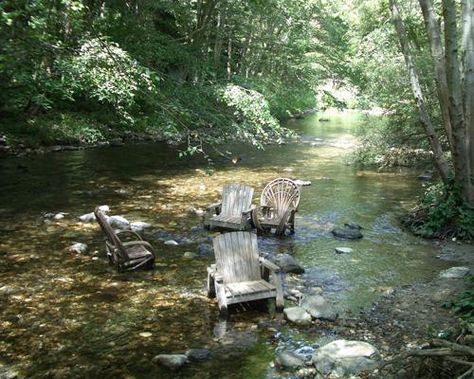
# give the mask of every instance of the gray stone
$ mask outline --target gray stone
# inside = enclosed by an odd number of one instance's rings
[[[311,296],[306,296],[301,300],[300,307],[307,311],[313,318],[334,321],[338,315],[334,308],[332,304],[320,295],[309,295]]]
[[[161,365],[171,369],[176,370],[180,368],[189,361],[187,355],[181,354],[159,354],[152,359],[152,362],[157,363]]]
[[[275,361],[276,366],[280,368],[287,369],[293,369],[297,368],[302,367],[305,365],[304,360],[304,358],[297,354],[293,352],[287,351],[283,351],[278,353],[276,358]]]
[[[298,325],[307,325],[311,324],[312,319],[310,314],[304,309],[300,307],[291,307],[289,308],[285,308],[283,312],[284,312],[284,315],[287,320]]]
[[[76,242],[68,248],[68,251],[72,253],[79,254],[83,254],[87,253],[88,249],[88,245],[84,243],[82,243]]]
[[[79,217],[79,219],[83,222],[92,222],[96,220],[96,218],[93,212],[85,214],[84,214]]]
[[[164,242],[165,245],[174,246],[180,245],[177,243],[179,242],[177,242],[174,240],[168,240]]]
[[[56,220],[60,220],[64,218],[64,217],[68,215],[68,213],[63,212],[59,212],[57,213],[52,217]]]
[[[339,254],[348,254],[353,252],[353,250],[352,248],[344,247],[336,247],[335,250],[336,253]]]
[[[439,276],[439,277],[444,278],[453,278],[451,279],[463,278],[469,274],[471,270],[467,267],[460,266],[458,267],[452,267],[448,269],[441,272]]]
[[[141,232],[151,227],[152,225],[148,223],[138,221],[140,222],[134,222],[130,223],[130,229],[133,231],[137,232]]]
[[[381,364],[381,356],[376,348],[366,342],[342,340],[337,340],[319,348],[313,356],[312,361],[318,372],[323,375],[332,375],[336,377],[347,377],[353,375],[358,375],[361,371],[370,370],[374,370]]]
[[[288,273],[303,274],[305,271],[301,264],[295,260],[292,256],[286,253],[282,254],[279,254],[274,257],[271,257],[270,260],[280,267],[282,272]]]
[[[336,228],[332,230],[332,234],[336,237],[342,239],[359,239],[363,237],[363,236],[359,229],[350,228],[346,227],[347,228]]]

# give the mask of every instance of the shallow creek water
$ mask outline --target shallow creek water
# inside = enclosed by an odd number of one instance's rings
[[[336,303],[342,315],[353,315],[393,287],[433,277],[446,263],[436,259],[436,250],[432,244],[405,233],[397,223],[397,216],[412,205],[421,188],[416,172],[408,170],[385,173],[358,170],[346,164],[346,159],[355,143],[354,130],[368,122],[377,122],[361,115],[328,115],[329,122],[318,121],[323,115],[317,114],[289,125],[304,136],[302,142],[268,147],[262,152],[234,145],[242,160],[236,164],[217,161],[213,176],[207,175],[204,163],[179,160],[175,149],[162,144],[131,145],[120,148],[103,148],[0,160],[0,373],[8,367],[30,378],[110,378],[212,378],[265,378],[275,374],[269,366],[277,350],[288,344],[312,345],[333,338],[330,331],[317,332],[285,326],[279,332],[273,329],[271,316],[263,309],[237,310],[225,324],[218,321],[217,306],[205,294],[206,266],[214,261],[211,255],[202,254],[192,260],[183,256],[184,252],[197,252],[199,245],[208,241],[207,233],[200,227],[201,219],[193,211],[219,199],[219,191],[226,182],[239,182],[251,185],[256,189],[255,202],[267,181],[280,176],[309,180],[313,185],[302,188],[302,199],[296,221],[296,234],[279,240],[269,237],[259,238],[260,251],[289,252],[306,267],[303,282],[323,288],[323,295]],[[112,214],[119,214],[132,221],[146,221],[154,226],[145,236],[156,247],[157,258],[155,271],[119,274],[107,265],[101,232],[95,223],[80,223],[78,216],[91,211],[99,204],[109,204]],[[178,372],[172,373],[152,362],[154,356],[161,353],[183,353],[190,348],[208,348],[213,355],[210,359],[189,363]],[[345,222],[358,223],[364,227],[362,241],[337,241],[329,231]],[[81,256],[69,253],[67,249],[75,241],[89,244],[89,254]],[[64,219],[46,223],[42,215],[46,212],[69,212]],[[186,237],[180,246],[164,246],[163,236]],[[335,255],[334,247],[352,247],[353,254]]]

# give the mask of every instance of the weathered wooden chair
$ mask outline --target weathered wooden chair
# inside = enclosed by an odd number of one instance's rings
[[[260,205],[253,210],[252,215],[252,220],[257,229],[264,232],[268,232],[274,229],[276,235],[280,236],[284,235],[286,229],[289,228],[292,233],[294,233],[295,227],[295,213],[297,212],[300,200],[300,190],[297,184],[292,180],[285,178],[279,178],[273,180],[266,185],[261,195]]]
[[[251,228],[251,216],[253,208],[251,205],[254,191],[252,187],[238,184],[228,184],[224,186],[222,196],[222,202],[212,204],[207,207],[207,214],[204,223],[204,225],[210,229],[215,228],[221,228],[235,230],[246,230]]]
[[[153,268],[155,257],[153,248],[148,242],[144,241],[138,233],[130,230],[126,230],[114,231],[100,210],[96,207],[94,213],[99,224],[106,237],[106,250],[110,265],[115,265],[119,272],[134,270],[140,268]],[[124,234],[127,234],[135,239],[132,241],[122,242],[119,236]]]
[[[216,263],[207,268],[208,276],[207,288],[209,297],[217,297],[220,314],[227,314],[228,305],[263,299],[276,299],[276,305],[279,310],[284,304],[280,268],[272,262],[258,257],[257,237],[254,233],[241,231],[222,234],[213,239],[213,243]]]

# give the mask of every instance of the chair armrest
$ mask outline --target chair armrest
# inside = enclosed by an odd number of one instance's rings
[[[261,265],[276,273],[279,273],[281,269],[280,268],[279,266],[268,260],[264,258],[260,257],[259,260]]]
[[[249,209],[243,210],[242,213],[243,215],[251,213],[255,208],[255,207],[253,204]]]
[[[214,280],[215,278],[216,283],[220,283],[221,285],[223,283],[223,279],[222,275],[216,272],[214,275]]]
[[[154,249],[152,245],[146,241],[140,240],[138,241],[134,241],[124,242],[123,245],[124,247],[135,246],[140,245],[150,249],[152,253],[154,253]]]
[[[120,231],[115,231],[115,234],[118,236],[125,233],[131,234],[136,237],[140,240],[142,240],[142,237],[137,233],[131,230],[118,230]]]

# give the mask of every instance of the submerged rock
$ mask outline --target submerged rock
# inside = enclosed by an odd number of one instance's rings
[[[301,300],[300,307],[309,313],[313,318],[334,321],[338,315],[334,308],[333,304],[332,304],[320,295],[309,295],[311,296],[306,296]]]
[[[213,254],[213,247],[211,244],[207,243],[201,243],[198,247],[198,252],[200,256],[208,256]]]
[[[203,348],[198,348],[194,349],[187,350],[185,354],[191,360],[204,360],[209,359],[212,357],[212,353],[210,350]]]
[[[179,245],[178,242],[177,242],[174,240],[168,240],[164,242],[165,245],[172,246],[177,246]]]
[[[469,274],[471,270],[467,267],[460,266],[458,267],[452,267],[448,269],[441,272],[439,276],[439,277],[444,278],[450,278],[452,279],[463,278]]]
[[[152,362],[157,363],[161,365],[171,369],[176,370],[180,368],[189,361],[187,355],[181,354],[159,354],[152,359]]]
[[[286,308],[283,310],[285,318],[289,321],[298,325],[307,325],[311,324],[312,319],[310,314],[304,309],[300,307],[289,307],[291,308]]]
[[[344,228],[336,228],[331,231],[332,234],[336,237],[342,239],[361,239],[363,236],[359,229],[358,229],[346,227]]]
[[[192,259],[199,257],[197,256],[199,255],[193,252],[188,251],[183,254],[184,259],[185,258]]]
[[[298,185],[299,186],[309,186],[313,183],[310,182],[312,181],[304,180],[296,179],[298,180],[294,180],[294,183]]]
[[[272,262],[279,266],[283,272],[288,273],[303,274],[305,271],[304,267],[298,262],[290,254],[285,253],[283,254],[279,254],[273,257],[269,258]]]
[[[366,342],[342,340],[337,340],[319,348],[313,356],[312,361],[319,373],[323,375],[332,375],[338,377],[347,377],[353,375],[358,375],[361,371],[377,369],[381,362],[381,356],[376,348]]]

